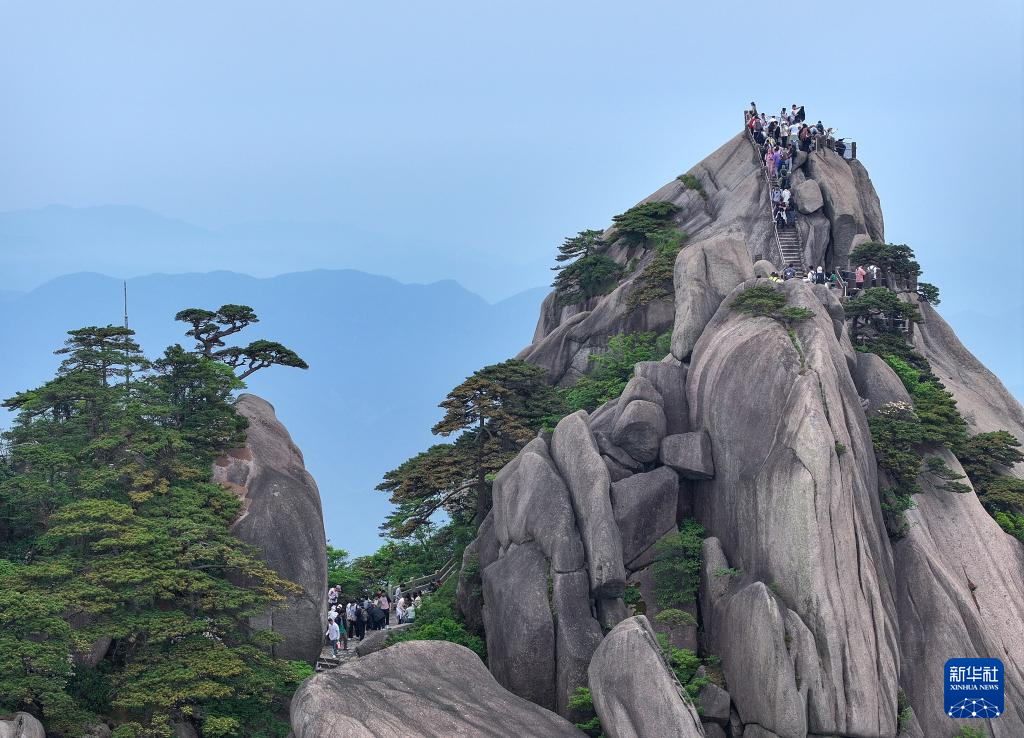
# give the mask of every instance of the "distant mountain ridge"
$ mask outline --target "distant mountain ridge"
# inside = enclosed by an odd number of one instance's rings
[[[354,222],[265,220],[241,222],[217,227],[203,227],[137,206],[111,205],[78,208],[51,204],[40,209],[0,212],[0,271],[4,276],[3,289],[27,290],[67,273],[92,272],[137,277],[157,272],[180,273],[183,265],[196,272],[236,270],[262,277],[291,272],[319,269],[353,269],[370,273],[387,273],[405,281],[433,281],[451,277],[470,277],[474,259],[471,249],[456,262],[440,260],[437,255],[449,250],[426,233],[413,240],[390,232],[386,226],[375,230]],[[510,295],[535,283],[524,269],[511,275],[507,283],[494,285],[492,295]]]
[[[405,284],[393,279],[352,270],[318,270],[261,279],[232,272],[152,275],[128,279],[129,319],[149,357],[173,343],[191,344],[184,332],[186,326],[173,320],[174,313],[188,306],[213,307],[232,302],[253,305],[262,320],[242,334],[249,340],[265,336],[292,347],[311,365],[309,371],[275,368],[253,375],[248,388],[269,400],[290,430],[321,490],[327,531],[332,543],[358,554],[368,553],[380,545],[376,523],[387,516],[387,496],[373,490],[383,473],[436,440],[428,430],[441,415],[437,405],[453,386],[478,367],[509,358],[533,336],[534,316],[547,288],[535,288],[493,305],[450,279],[427,284]],[[93,272],[62,276],[24,294],[12,294],[0,301],[0,340],[17,350],[18,361],[7,361],[0,375],[0,395],[6,397],[47,380],[60,361],[51,352],[62,345],[67,330],[91,324],[120,324],[123,312],[121,280]]]

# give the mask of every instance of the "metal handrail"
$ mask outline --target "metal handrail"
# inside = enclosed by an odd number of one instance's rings
[[[774,238],[775,251],[778,258],[774,263],[781,269],[784,262],[779,234],[772,209],[771,196],[771,191],[772,185],[760,156],[760,150],[747,124],[750,119],[748,110],[745,114],[745,120],[744,129],[755,152],[755,156],[758,161],[758,165],[766,184],[766,192],[768,200],[768,212]]]
[[[423,585],[435,582],[443,583],[451,574],[456,567],[456,558],[452,557],[435,573],[419,577],[398,585],[400,592],[406,592]]]

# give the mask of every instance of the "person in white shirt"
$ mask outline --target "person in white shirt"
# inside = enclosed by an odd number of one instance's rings
[[[404,595],[398,599],[396,606],[396,612],[398,624],[403,624],[407,607],[407,602]]]
[[[781,193],[781,198],[783,203],[788,206],[791,196],[791,192],[788,188],[784,188]]]
[[[329,640],[331,645],[333,655],[337,658],[339,649],[338,646],[341,635],[340,629],[335,618],[332,616],[329,620],[329,624],[327,632],[325,634]]]

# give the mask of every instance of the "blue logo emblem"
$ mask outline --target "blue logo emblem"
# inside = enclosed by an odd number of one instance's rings
[[[999,659],[991,658],[954,658],[947,661],[944,668],[945,676],[944,705],[947,716],[954,718],[995,718],[1000,716],[1004,711],[1003,666]]]

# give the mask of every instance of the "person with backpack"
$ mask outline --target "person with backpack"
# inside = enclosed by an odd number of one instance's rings
[[[796,278],[796,270],[793,264],[791,263],[783,270],[783,280],[786,281]]]
[[[387,595],[382,591],[381,591],[378,598],[377,605],[382,612],[383,616],[383,627],[387,627],[390,623],[390,616],[391,602]]]
[[[355,622],[356,618],[355,613],[355,605],[353,602],[349,601],[345,606],[344,610],[345,624],[347,636],[350,638],[355,638]]]
[[[824,285],[826,282],[823,267],[819,265],[815,270],[814,279],[814,283]]]
[[[364,601],[356,604],[355,613],[356,618],[355,625],[356,636],[359,640],[363,640],[365,636],[368,616]]]
[[[855,271],[855,287],[858,293],[863,290],[865,278],[867,273],[863,265],[858,265]]]

